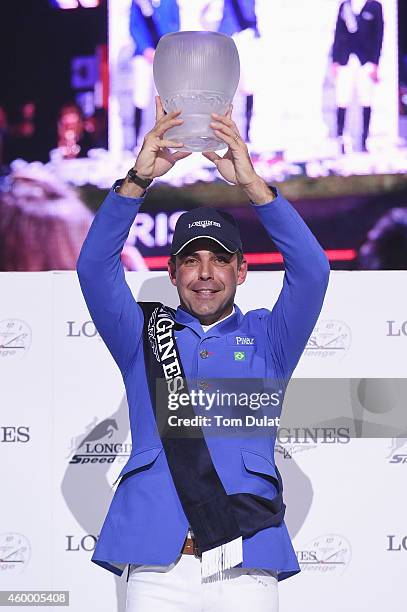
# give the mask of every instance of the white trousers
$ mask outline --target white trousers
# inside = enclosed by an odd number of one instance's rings
[[[128,575],[126,605],[126,612],[248,612],[278,612],[279,602],[277,573],[273,570],[246,568],[234,568],[224,571],[222,579],[207,578],[201,579],[201,561],[193,555],[180,554],[177,560],[168,566],[140,565],[131,564]]]
[[[360,105],[367,107],[372,105],[372,99],[373,95],[374,83],[371,77],[373,66],[369,61],[362,66],[357,56],[352,53],[349,58],[348,64],[344,66],[339,66],[336,81],[336,105],[340,107],[348,107],[352,99],[354,87],[355,87]]]

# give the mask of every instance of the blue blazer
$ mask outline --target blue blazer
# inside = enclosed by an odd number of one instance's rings
[[[83,245],[77,264],[77,272],[84,297],[94,323],[121,372],[127,395],[132,442],[132,451],[127,463],[118,475],[120,479],[101,530],[92,558],[93,562],[120,576],[128,563],[168,565],[180,554],[188,528],[188,522],[174,485],[151,406],[145,371],[142,336],[143,314],[126,282],[120,255],[129,231],[144,198],[133,199],[122,196],[111,190],[97,212]],[[177,309],[176,320],[186,326],[175,334],[186,377],[193,379],[260,377],[288,382],[319,316],[329,278],[329,264],[323,249],[293,206],[277,191],[277,198],[262,206],[253,206],[261,222],[284,257],[285,267],[283,286],[272,310],[261,308],[243,314],[236,304],[234,314],[204,333],[199,320],[181,308]],[[279,486],[274,458],[275,430],[270,435],[246,436],[205,436],[214,465],[228,494],[248,492],[271,499],[277,494]],[[243,540],[243,567],[258,567],[278,570],[278,581],[298,573],[300,569],[285,522],[279,525],[266,528]],[[235,359],[235,352],[244,352],[244,358]]]

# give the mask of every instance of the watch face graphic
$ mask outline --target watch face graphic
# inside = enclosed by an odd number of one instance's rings
[[[306,356],[326,358],[342,359],[349,349],[351,342],[351,331],[348,325],[342,321],[336,320],[321,320],[315,327],[307,343],[304,353]]]
[[[22,320],[16,319],[5,319],[0,322],[0,358],[23,358],[30,347],[32,338],[32,333],[28,324]]]
[[[302,569],[312,570],[327,573],[337,573],[342,574],[349,564],[351,557],[351,547],[349,541],[339,534],[326,534],[316,538],[308,543],[305,548],[310,552],[306,560],[301,560],[300,565]]]
[[[16,574],[21,573],[30,559],[31,553],[31,548],[28,539],[23,534],[12,532],[7,533],[0,533],[0,576],[5,575],[5,572]]]

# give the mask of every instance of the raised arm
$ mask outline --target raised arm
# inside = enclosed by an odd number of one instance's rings
[[[267,204],[254,206],[262,224],[283,256],[285,269],[282,288],[269,316],[265,320],[270,346],[279,376],[286,380],[289,379],[298,362],[320,314],[329,279],[330,267],[326,254],[304,221],[292,205],[276,190],[277,197]]]
[[[131,226],[144,199],[145,189],[132,181],[128,175],[125,180],[117,185],[118,192],[112,189],[101,205],[93,221],[82,247],[77,263],[77,271],[82,291],[92,319],[124,377],[136,352],[141,336],[143,317],[141,309],[136,302],[127,284],[120,256]],[[184,144],[162,139],[165,131],[184,121],[176,117],[180,111],[176,111],[165,115],[159,96],[156,96],[156,123],[152,130],[147,133],[133,169],[141,179],[152,179],[165,173],[180,159],[191,154],[187,152],[178,152],[171,154],[167,147],[178,147]]]
[[[232,107],[223,116],[212,114],[214,133],[229,145],[226,153],[222,158],[214,152],[206,152],[202,154],[214,163],[222,176],[228,181],[240,186],[255,207],[260,219],[284,258],[285,270],[283,286],[278,299],[266,321],[266,331],[270,340],[270,347],[278,370],[277,374],[285,380],[290,376],[298,361],[319,315],[329,278],[329,267],[328,260],[323,250],[310,230],[291,204],[275,188],[275,194],[255,171],[249,155],[247,147],[231,117]]]
[[[77,263],[77,272],[83,295],[93,322],[124,376],[140,341],[143,320],[142,311],[137,304],[125,279],[125,275],[120,256],[131,226],[145,197],[128,198],[117,193],[112,189],[101,205],[93,221],[82,247]]]

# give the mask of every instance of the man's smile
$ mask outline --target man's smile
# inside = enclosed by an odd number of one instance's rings
[[[207,289],[200,289],[198,290],[193,290],[194,293],[198,296],[202,298],[210,298],[214,296],[215,294],[219,292],[219,290]]]

